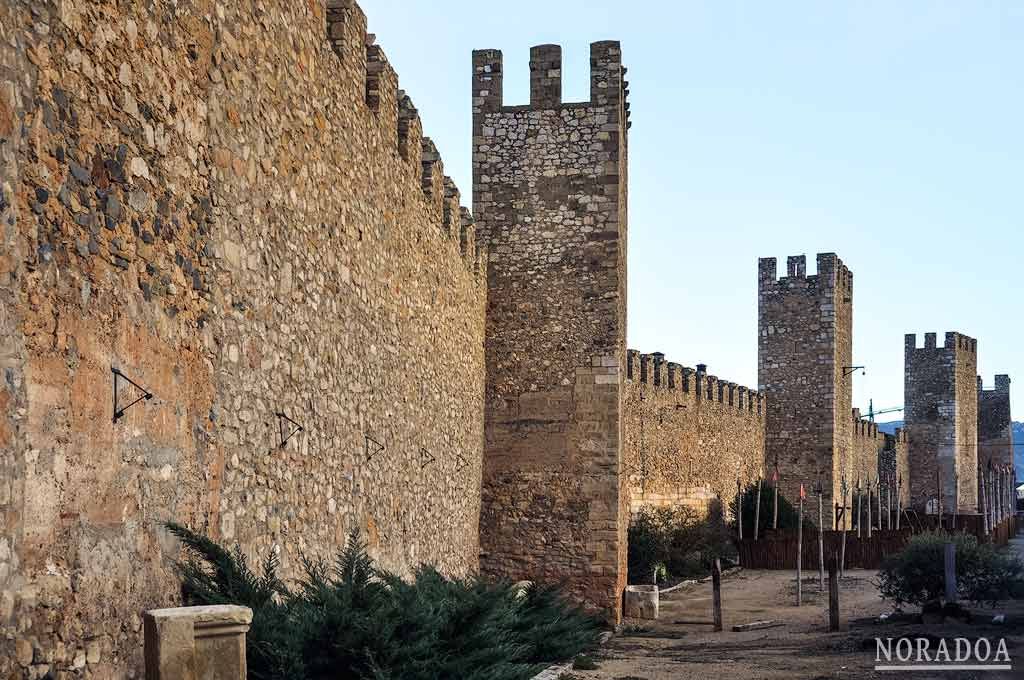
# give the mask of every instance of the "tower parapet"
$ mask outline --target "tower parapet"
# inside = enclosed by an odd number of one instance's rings
[[[978,465],[978,423],[977,340],[959,332],[946,332],[942,346],[937,345],[937,333],[925,333],[924,347],[917,347],[917,334],[906,334],[905,339],[905,427],[907,436],[910,477],[910,502],[922,510],[934,512],[938,505],[940,479],[942,490],[941,505],[945,511],[956,506],[960,512],[970,513],[978,511],[977,469]]]

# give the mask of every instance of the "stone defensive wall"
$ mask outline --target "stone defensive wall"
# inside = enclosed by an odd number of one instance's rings
[[[477,570],[483,423],[486,268],[472,221],[387,59],[368,34],[364,12],[352,1],[159,0],[142,5],[105,0],[9,1],[0,4],[0,630],[0,677],[90,672],[91,677],[118,677],[142,666],[142,610],[178,602],[178,581],[170,569],[180,550],[159,523],[174,519],[241,547],[251,559],[276,553],[287,577],[300,573],[300,555],[331,557],[351,529],[359,529],[382,566],[404,572],[423,561],[460,575]]]
[[[993,389],[983,389],[982,378],[978,376],[978,458],[979,470],[988,469],[990,465],[994,468],[1013,464],[1013,441],[1010,399],[1010,376],[1003,374],[995,376]]]
[[[946,332],[943,346],[937,346],[936,333],[926,333],[924,347],[918,347],[915,333],[905,335],[905,428],[907,435],[911,485],[911,504],[921,509],[934,506],[941,475],[943,511],[951,510],[955,501],[960,513],[978,513],[978,431],[977,340],[957,332]]]
[[[877,424],[862,418],[860,410],[855,408],[852,412],[853,455],[848,478],[848,489],[854,489],[859,481],[863,491],[867,482],[877,485],[880,479],[884,489],[889,487],[893,498],[899,488],[904,504],[909,500],[909,487],[910,483],[905,430],[898,428],[893,436],[879,430]]]
[[[623,393],[624,450],[623,464],[628,476],[631,514],[645,507],[686,506],[706,513],[713,502],[721,502],[727,511],[736,493],[737,480],[745,486],[764,474],[765,397],[758,392],[708,374],[705,365],[692,368],[666,361],[662,353],[642,354],[631,349],[627,354],[626,376]]]

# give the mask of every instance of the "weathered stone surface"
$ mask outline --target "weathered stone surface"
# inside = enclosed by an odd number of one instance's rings
[[[746,485],[765,473],[765,400],[759,393],[707,374],[706,366],[700,365],[695,369],[666,361],[661,353],[643,354],[630,350],[627,354],[627,369],[624,393],[624,466],[629,480],[631,512],[635,514],[643,507],[691,507],[705,514],[715,503],[727,512],[738,481]]]
[[[144,616],[146,680],[246,680],[246,633],[252,620],[252,610],[246,607],[227,605],[169,608],[147,611]]]
[[[658,585],[630,585],[625,588],[623,614],[624,618],[654,620],[659,618],[660,601]]]
[[[787,277],[776,278],[776,258],[762,258],[759,263],[758,381],[760,390],[766,396],[766,467],[779,469],[779,490],[792,501],[798,498],[801,483],[810,494],[820,483],[827,508],[840,499],[842,480],[853,485],[852,354],[852,273],[834,253],[817,255],[817,274],[807,276],[805,256],[790,256],[787,261]]]
[[[61,672],[114,678],[142,668],[142,611],[179,601],[172,564],[180,549],[158,523],[171,518],[239,544],[252,560],[276,551],[286,578],[298,574],[300,554],[332,557],[351,529],[359,529],[382,566],[404,573],[423,561],[460,575],[476,570],[483,437],[485,262],[435,150],[423,143],[420,121],[407,97],[400,108],[396,77],[379,50],[368,64],[365,16],[354,2],[326,13],[323,2],[185,0],[133,5],[107,0],[43,3],[12,0],[0,6],[0,493],[0,678],[19,672],[15,640],[31,640],[42,662]],[[154,393],[113,423],[112,366]],[[280,412],[303,426],[282,445]],[[140,394],[122,381],[121,406]],[[376,81],[373,102],[366,97],[370,70]],[[325,41],[328,19],[337,42]],[[422,466],[423,449],[435,460]]]
[[[907,434],[910,475],[910,503],[920,512],[937,510],[939,474],[941,470],[943,512],[952,512],[955,505],[961,513],[978,513],[978,423],[977,340],[956,332],[947,332],[943,347],[937,347],[935,333],[926,333],[924,348],[916,347],[916,334],[905,335],[905,429]]]
[[[481,527],[482,570],[485,574],[510,578],[565,582],[579,599],[618,621],[625,578],[628,495],[621,467],[622,370],[625,359],[627,110],[619,43],[601,42],[591,45],[591,99],[584,103],[561,103],[558,49],[534,48],[544,59],[531,61],[535,95],[531,106],[502,106],[502,53],[484,49],[473,53],[473,138],[474,214],[489,251],[487,330],[486,444]]]
[[[996,375],[993,389],[983,389],[982,378],[978,376],[978,462],[979,470],[983,470],[1014,465],[1012,423],[1010,400],[1010,376],[1004,374]]]

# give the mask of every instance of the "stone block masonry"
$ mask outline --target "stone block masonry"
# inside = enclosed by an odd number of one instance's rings
[[[859,481],[863,492],[869,480],[876,490],[880,479],[884,495],[887,491],[892,500],[894,509],[897,490],[900,491],[904,508],[909,500],[909,472],[905,430],[897,429],[894,436],[880,431],[875,423],[862,419],[859,409],[853,409],[852,450],[853,454],[848,486],[851,491]],[[848,494],[847,504],[850,498]]]
[[[961,333],[946,332],[944,345],[937,346],[935,333],[926,333],[924,347],[918,347],[915,333],[905,335],[905,430],[907,435],[910,476],[910,503],[920,511],[935,512],[939,496],[938,485],[941,470],[942,506],[944,511],[951,511],[955,504],[960,513],[978,513],[978,426],[977,341]]]
[[[631,514],[645,507],[690,507],[704,514],[719,502],[727,512],[736,493],[737,480],[745,486],[765,474],[764,459],[765,400],[758,392],[708,374],[706,366],[700,364],[696,369],[669,362],[660,353],[644,354],[631,350],[627,354],[627,366],[624,390],[624,468],[628,476]]]
[[[978,376],[978,461],[979,471],[1013,464],[1013,440],[1010,398],[1010,376],[1003,374],[995,375],[994,389],[983,389],[982,379]]]
[[[330,557],[356,527],[382,565],[405,573],[422,561],[459,575],[477,570],[484,383],[485,259],[476,247],[475,227],[388,62],[366,33],[366,17],[352,1],[158,0],[144,4],[97,0],[0,2],[0,621],[0,677],[128,677],[142,669],[142,611],[178,603],[178,585],[170,566],[180,550],[158,524],[176,518],[242,548],[251,559],[277,552],[285,577],[299,574],[299,555]],[[581,384],[578,396],[614,434],[613,365],[590,368],[589,390]],[[117,368],[155,394],[112,423],[112,367]],[[586,536],[598,553],[617,531],[613,502],[602,533]],[[302,425],[282,448],[279,413]],[[597,438],[612,459],[615,439]],[[122,404],[137,395],[125,387]]]
[[[840,498],[842,477],[851,478],[853,453],[852,378],[848,369],[852,364],[852,273],[834,253],[817,255],[817,274],[806,275],[806,256],[790,256],[787,262],[787,276],[777,278],[775,257],[759,260],[758,349],[759,389],[766,397],[765,439],[766,467],[780,470],[780,491],[790,499],[797,499],[801,482],[810,490],[821,483],[827,507]]]
[[[598,42],[591,45],[591,98],[583,103],[562,103],[560,48],[548,45],[531,49],[531,105],[507,107],[502,103],[503,63],[499,50],[473,52],[473,208],[489,251],[486,351],[487,378],[485,424],[486,436],[480,528],[482,572],[493,576],[564,581],[579,598],[618,622],[625,579],[628,494],[622,469],[622,370],[625,361],[626,297],[627,90],[618,42]]]

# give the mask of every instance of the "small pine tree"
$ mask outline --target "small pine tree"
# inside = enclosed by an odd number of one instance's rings
[[[250,677],[260,680],[443,680],[529,680],[547,664],[572,658],[596,646],[601,623],[565,601],[559,588],[533,585],[521,594],[508,583],[489,583],[477,577],[451,580],[427,565],[419,568],[410,582],[375,567],[357,533],[352,534],[332,565],[313,559],[303,560],[305,575],[292,592],[277,575],[278,564],[274,555],[265,560],[260,575],[251,571],[241,550],[228,551],[211,540],[175,523],[167,528],[183,542],[189,557],[178,565],[185,601],[190,604],[239,604],[253,608],[253,620],[246,642]]]

